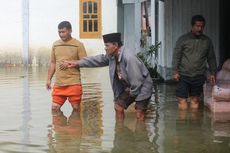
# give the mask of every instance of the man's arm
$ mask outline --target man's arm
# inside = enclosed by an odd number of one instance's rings
[[[46,86],[46,87],[48,90],[51,89],[51,81],[56,69],[56,64],[51,62],[49,66],[48,73],[47,81]]]
[[[108,66],[109,64],[109,59],[108,55],[101,54],[99,55],[94,56],[86,57],[78,61],[79,67],[99,67]]]
[[[180,77],[178,70],[178,66],[180,63],[182,55],[182,51],[183,47],[182,46],[182,42],[181,38],[179,38],[176,43],[176,45],[173,51],[172,65],[172,69],[173,73],[172,78],[173,80],[177,81],[181,78]]]
[[[210,43],[209,50],[207,60],[209,67],[209,68],[210,73],[209,80],[211,83],[211,84],[215,84],[216,82],[216,74],[217,68],[216,57],[214,52],[213,45],[210,39]]]
[[[62,70],[64,70],[68,68],[79,67],[99,67],[108,66],[109,64],[109,59],[107,55],[101,54],[100,55],[85,57],[83,59],[75,61],[64,61],[60,64],[59,68]]]
[[[56,62],[55,51],[54,46],[53,44],[52,48],[50,60],[49,68],[48,69],[48,73],[46,87],[48,90],[51,89],[51,81],[56,69]]]
[[[80,43],[79,47],[78,54],[79,59],[81,59],[87,56],[85,48],[83,44],[84,43]]]

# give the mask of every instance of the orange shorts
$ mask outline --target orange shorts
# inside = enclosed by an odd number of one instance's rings
[[[81,102],[82,90],[82,86],[80,85],[75,85],[63,86],[59,86],[55,85],[53,86],[52,97],[53,99],[52,100],[53,102],[58,104],[62,106],[65,102],[67,99],[68,97],[68,101],[72,104],[76,104]]]

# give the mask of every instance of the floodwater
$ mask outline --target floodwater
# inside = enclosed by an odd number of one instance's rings
[[[15,67],[5,67],[0,69],[0,109],[0,153],[230,153],[230,119],[229,114],[212,114],[204,107],[200,110],[196,112],[189,111],[185,112],[179,112],[177,108],[176,99],[174,92],[175,88],[175,84],[159,84],[154,87],[152,101],[147,114],[147,118],[145,122],[137,122],[135,118],[135,114],[132,107],[126,111],[126,117],[124,123],[116,123],[113,105],[113,98],[110,85],[108,78],[108,68],[82,69],[82,78],[84,93],[80,113],[73,112],[68,102],[65,103],[61,112],[51,113],[51,91],[46,91],[45,86],[47,73],[47,69],[43,67],[37,67],[26,69]],[[218,120],[225,118],[225,120]]]

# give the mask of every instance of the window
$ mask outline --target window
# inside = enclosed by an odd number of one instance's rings
[[[100,38],[101,36],[101,0],[80,0],[80,38]]]

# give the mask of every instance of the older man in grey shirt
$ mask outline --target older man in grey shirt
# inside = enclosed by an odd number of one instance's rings
[[[123,46],[121,40],[121,33],[111,33],[103,36],[103,38],[105,45],[106,54],[99,55],[90,57],[86,57],[81,60],[72,62],[70,61],[65,61],[61,67],[61,68],[65,69],[67,67],[96,67],[109,66],[109,72],[110,80],[114,95],[116,118],[118,120],[124,120],[124,109],[127,109],[129,105],[135,101],[136,116],[138,120],[144,120],[145,116],[145,112],[146,110],[152,94],[152,90],[153,84],[152,79],[150,76],[149,72],[143,63],[134,55],[129,53],[128,49]]]

